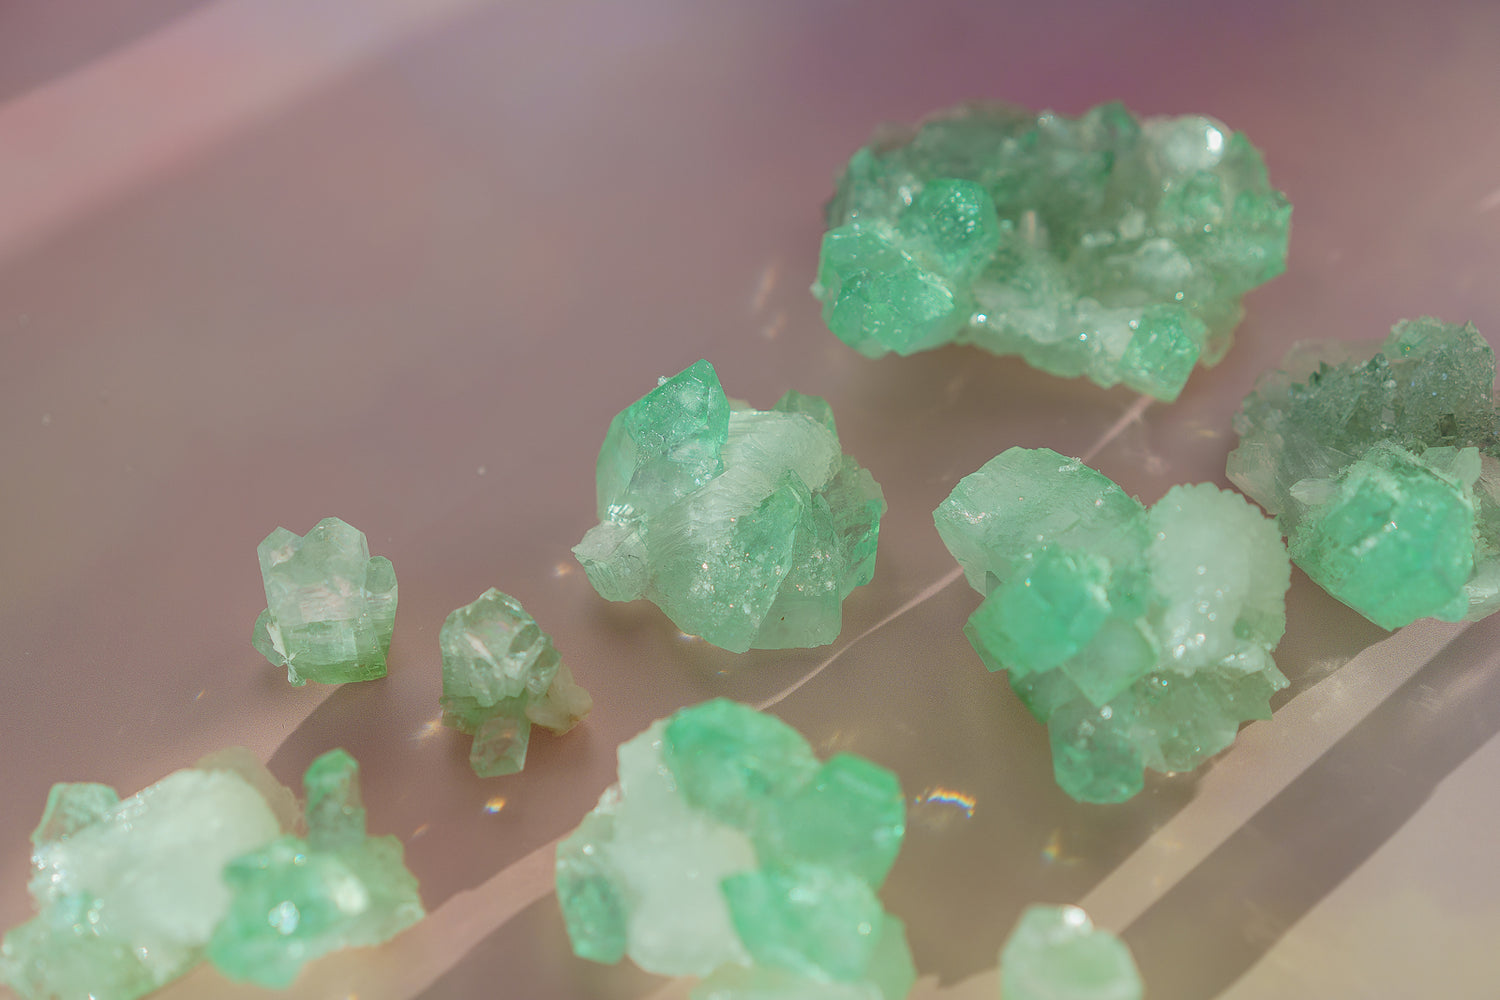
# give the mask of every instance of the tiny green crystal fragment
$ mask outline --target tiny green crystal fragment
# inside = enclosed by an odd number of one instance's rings
[[[861,758],[842,753],[821,764],[802,735],[773,717],[722,698],[682,710],[619,747],[619,781],[557,850],[557,893],[576,955],[609,963],[628,956],[648,972],[706,977],[693,993],[695,1000],[791,1000],[829,997],[850,1000],[902,1000],[916,981],[903,925],[885,913],[875,894],[893,862],[905,830],[905,802],[895,775]]]
[[[321,521],[302,538],[279,527],[259,543],[258,552],[268,605],[256,621],[251,642],[273,665],[286,667],[291,684],[352,682],[384,677],[397,603],[397,587],[393,567],[387,558],[370,556],[365,534],[334,516]]]
[[[998,354],[1015,354],[1051,374],[1127,386],[1167,401],[1176,398],[1195,364],[1213,365],[1223,356],[1242,313],[1241,296],[1284,270],[1291,208],[1283,195],[1270,187],[1261,156],[1243,135],[1201,115],[1139,120],[1117,103],[1098,105],[1077,119],[996,104],[963,105],[914,129],[886,129],[853,156],[827,209],[827,224],[814,294],[822,301],[824,320],[836,335],[866,356],[913,353],[951,342],[970,343]]]
[[[1288,558],[1274,524],[1238,496],[1206,484],[1174,487],[1149,511],[1100,473],[1049,450],[1012,448],[961,481],[933,514],[939,534],[983,599],[964,631],[989,670],[1007,669],[1011,686],[1031,713],[1048,725],[1056,782],[1073,798],[1091,802],[1121,802],[1142,790],[1144,770],[1187,771],[1231,744],[1242,721],[1270,716],[1268,698],[1287,683],[1269,656],[1285,629],[1284,596],[1291,578]]]
[[[1280,369],[1262,376],[1234,420],[1241,442],[1228,458],[1228,477],[1278,519],[1293,560],[1326,591],[1379,626],[1392,630],[1428,616],[1450,621],[1480,619],[1500,609],[1500,416],[1494,402],[1495,354],[1474,327],[1424,318],[1398,323],[1383,344],[1310,343],[1294,346]]]
[[[592,709],[591,697],[575,683],[548,636],[514,598],[491,588],[470,604],[450,613],[439,634],[443,675],[443,722],[474,738],[469,762],[478,776],[487,777],[515,773],[523,769],[531,725],[536,723],[559,733],[567,732]]]
[[[1000,953],[1000,995],[1003,1000],[1141,1000],[1144,994],[1141,978],[1127,946],[1112,934],[1094,928],[1085,911],[1073,906],[1034,906],[1027,908]]]
[[[334,749],[315,760],[305,774],[307,837],[282,836],[232,860],[222,872],[232,898],[227,913],[208,943],[207,956],[225,976],[280,989],[290,985],[306,962],[339,948],[375,946],[424,917],[416,880],[405,867],[402,844],[395,836],[367,837],[358,781],[358,764],[346,751]]]
[[[884,498],[870,474],[841,452],[832,414],[823,399],[790,391],[768,412],[729,403],[711,364],[701,360],[659,386],[618,415],[610,425],[597,462],[597,523],[573,550],[598,594],[610,601],[629,601],[644,597],[656,603],[680,629],[731,651],[825,645],[839,635],[843,599],[872,578]]]

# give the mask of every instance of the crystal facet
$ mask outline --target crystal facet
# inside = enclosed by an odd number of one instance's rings
[[[1144,993],[1141,979],[1127,946],[1112,934],[1094,928],[1085,911],[1073,906],[1035,906],[1027,908],[1003,947],[1000,957],[1001,1000],[1141,1000]]]
[[[842,753],[820,763],[799,733],[770,716],[722,699],[691,707],[655,724],[619,748],[619,781],[557,850],[557,892],[576,955],[610,963],[628,955],[642,968],[662,974],[707,976],[693,994],[695,1000],[788,1000],[807,997],[895,1000],[905,997],[915,979],[902,923],[884,912],[875,894],[895,859],[905,828],[905,803],[895,775],[861,758]]]
[[[1425,318],[1398,323],[1384,344],[1311,343],[1294,346],[1280,369],[1262,376],[1234,420],[1241,442],[1228,458],[1228,477],[1278,519],[1293,560],[1330,594],[1384,628],[1394,629],[1426,616],[1451,621],[1480,619],[1500,609],[1500,420],[1492,394],[1495,372],[1494,352],[1471,324],[1457,325]]]
[[[865,355],[908,354],[950,342],[971,343],[999,354],[1019,354],[1032,365],[1059,376],[1085,376],[1104,386],[1120,383],[1166,401],[1176,398],[1195,363],[1214,364],[1222,357],[1242,313],[1241,296],[1284,269],[1290,213],[1285,197],[1270,187],[1261,156],[1243,135],[1201,115],[1139,120],[1118,104],[1102,104],[1076,119],[993,104],[961,106],[912,130],[888,129],[852,158],[829,205],[815,294],[822,301],[824,320],[835,334]]]
[[[255,622],[252,643],[273,665],[286,667],[291,684],[350,682],[384,677],[397,603],[397,588],[393,567],[387,558],[370,556],[365,534],[335,517],[322,519],[304,538],[278,527],[257,547],[268,605]]]
[[[573,550],[599,595],[611,601],[653,600],[680,629],[729,650],[818,646],[832,642],[840,630],[843,599],[872,578],[880,518],[885,509],[882,492],[869,473],[841,452],[831,412],[823,399],[790,392],[768,412],[729,402],[710,363],[700,360],[621,412],[611,423],[597,463],[597,515],[600,521]]]
[[[1051,450],[1012,448],[963,479],[933,514],[939,533],[983,599],[964,631],[989,670],[1007,669],[1011,685],[1028,709],[1048,725],[1057,782],[1074,799],[1096,802],[1123,801],[1142,789],[1144,769],[1186,771],[1231,744],[1242,720],[1270,717],[1268,698],[1287,683],[1269,655],[1285,629],[1284,598],[1291,577],[1288,559],[1275,526],[1241,497],[1208,484],[1174,487],[1149,511],[1103,475]]]

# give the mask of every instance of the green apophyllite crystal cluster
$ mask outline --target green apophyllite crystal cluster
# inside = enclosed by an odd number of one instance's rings
[[[252,643],[273,665],[286,667],[290,683],[339,683],[384,677],[397,603],[397,587],[393,567],[387,558],[370,556],[365,534],[336,517],[322,519],[304,538],[278,527],[259,544],[258,553],[268,605],[255,622]]]
[[[730,701],[716,700],[680,711],[619,747],[619,781],[557,850],[557,892],[576,954],[597,962],[616,962],[627,954],[644,969],[662,974],[708,976],[694,991],[695,1000],[766,1000],[819,997],[834,1000],[900,1000],[916,979],[901,922],[884,912],[876,893],[896,857],[905,829],[904,799],[895,775],[861,758],[842,753],[820,763],[800,734],[775,718]]]
[[[1190,770],[1231,743],[1242,720],[1271,717],[1267,699],[1287,683],[1270,656],[1285,628],[1284,601],[1291,569],[1274,525],[1240,497],[1207,484],[1174,487],[1149,511],[1099,472],[1047,449],[1012,448],[962,480],[934,514],[939,534],[984,599],[964,631],[990,670],[1007,669],[1012,687],[1033,714],[1048,724],[1056,778],[1063,790],[1080,801],[1111,802],[1128,799],[1142,788],[1144,767],[1164,772]]]
[[[443,680],[442,706],[444,723],[474,737],[469,761],[476,774],[485,777],[514,773],[523,769],[532,723],[563,733],[572,728],[593,707],[591,697],[575,683],[549,637],[515,599],[492,588],[470,604],[451,613],[440,630]]]
[[[880,518],[885,508],[882,492],[869,473],[841,451],[831,411],[823,399],[791,392],[766,412],[728,401],[711,364],[701,360],[662,384],[613,418],[597,462],[597,515],[600,521],[573,550],[600,596],[618,602],[648,597],[682,630],[729,650],[820,646],[839,634],[843,598],[873,575]]]
[[[993,104],[960,107],[913,130],[889,130],[852,157],[831,203],[815,291],[831,331],[871,358],[892,351],[904,355],[950,342],[971,343],[1000,354],[1019,354],[1036,367],[1061,376],[1085,376],[1102,385],[1123,384],[1166,401],[1176,398],[1195,363],[1219,361],[1242,314],[1240,296],[1284,269],[1290,213],[1287,199],[1270,187],[1261,156],[1243,135],[1199,115],[1139,121],[1119,104],[1103,104],[1076,119]]]
[[[1112,934],[1094,928],[1085,911],[1073,906],[1039,906],[1028,907],[1005,944],[1000,955],[1000,995],[1003,1000],[1141,1000],[1143,993],[1141,978],[1127,946]]]
[[[1241,443],[1228,459],[1228,477],[1277,518],[1294,561],[1329,593],[1384,628],[1396,628],[1427,616],[1453,621],[1485,617],[1500,608],[1500,421],[1493,397],[1495,354],[1472,325],[1454,325],[1426,318],[1397,324],[1384,344],[1312,343],[1294,347],[1279,370],[1262,377],[1234,420]]]

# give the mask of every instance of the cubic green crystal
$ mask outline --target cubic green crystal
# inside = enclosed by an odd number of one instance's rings
[[[1228,477],[1278,519],[1293,560],[1325,590],[1378,625],[1393,630],[1425,616],[1451,621],[1480,619],[1500,608],[1500,420],[1493,397],[1495,354],[1474,327],[1424,318],[1398,323],[1384,344],[1311,343],[1294,346],[1279,370],[1262,376],[1234,420],[1241,443],[1228,457]]]
[[[478,776],[485,777],[515,773],[523,767],[532,723],[563,733],[570,729],[592,709],[591,697],[575,683],[548,636],[514,598],[491,588],[470,604],[451,613],[440,630],[443,678],[443,723],[474,737],[469,762]]]
[[[668,975],[707,976],[693,993],[695,1000],[786,1000],[830,997],[851,1000],[900,1000],[916,980],[902,924],[883,910],[876,893],[894,861],[905,830],[905,802],[894,774],[848,753],[820,762],[800,734],[771,716],[723,699],[694,706],[655,724],[619,748],[619,781],[557,850],[557,892],[576,955],[596,961],[616,962],[627,954],[643,969]]]
[[[387,558],[370,556],[365,535],[336,517],[322,519],[304,538],[278,527],[259,544],[258,552],[268,605],[255,622],[252,643],[274,665],[287,667],[289,683],[300,686],[310,680],[319,683],[339,683],[384,678],[397,603],[397,588],[393,567]]]
[[[1166,401],[1176,398],[1195,363],[1214,364],[1223,356],[1242,313],[1241,296],[1284,270],[1291,205],[1269,185],[1261,156],[1243,135],[1201,115],[1139,120],[1117,103],[1097,106],[1076,120],[997,104],[964,105],[912,129],[888,128],[853,156],[827,209],[827,226],[814,293],[823,303],[824,320],[836,335],[865,355],[909,354],[951,342],[973,344],[998,354],[1020,354],[1028,363],[1058,376],[1085,376],[1103,386],[1120,383]]]
[[[1028,907],[1003,947],[1000,957],[1000,995],[1003,1000],[1141,1000],[1144,994],[1142,981],[1127,946],[1112,934],[1094,928],[1085,911],[1073,906],[1037,906]]]
[[[223,869],[223,880],[232,896],[228,911],[208,943],[207,956],[225,976],[277,988],[289,986],[307,961],[340,948],[371,946],[385,941],[424,917],[416,880],[405,867],[401,842],[395,836],[367,837],[358,783],[358,764],[346,751],[334,749],[315,760],[305,774],[307,837],[282,836],[234,859]]]
[[[662,384],[613,418],[597,463],[597,515],[600,521],[573,550],[599,595],[611,601],[653,600],[681,630],[727,649],[809,647],[830,643],[839,634],[843,599],[872,578],[880,518],[886,507],[881,490],[869,473],[841,452],[831,410],[821,398],[789,392],[768,412],[729,402],[710,363],[701,360]]]
[[[1189,770],[1231,744],[1242,720],[1270,717],[1269,696],[1288,684],[1269,656],[1285,629],[1284,598],[1291,577],[1288,559],[1274,525],[1239,496],[1206,484],[1174,487],[1149,511],[1100,473],[1048,449],[1010,449],[961,481],[933,515],[939,534],[983,599],[964,631],[989,670],[1007,669],[1012,687],[1029,710],[1048,725],[1057,782],[1072,798],[1092,802],[1120,802],[1141,791],[1144,767],[1166,772]]]

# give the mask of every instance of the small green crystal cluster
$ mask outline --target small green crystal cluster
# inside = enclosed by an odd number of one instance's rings
[[[1144,993],[1141,978],[1127,946],[1112,934],[1094,928],[1085,911],[1073,906],[1037,906],[1028,907],[1003,947],[1000,958],[1000,995],[1003,1000],[1141,1000]]]
[[[1426,616],[1452,621],[1480,619],[1500,608],[1500,420],[1493,397],[1495,354],[1474,327],[1425,318],[1398,323],[1384,344],[1311,343],[1295,346],[1279,370],[1262,376],[1234,420],[1241,443],[1228,457],[1228,477],[1277,518],[1293,560],[1330,594],[1384,628],[1394,629]]]
[[[291,684],[348,682],[384,678],[397,604],[397,587],[393,567],[386,557],[371,557],[364,534],[336,517],[323,519],[302,538],[283,528],[277,528],[257,547],[268,605],[255,622],[252,643],[273,665],[286,667]]]
[[[589,695],[575,683],[549,637],[515,599],[492,587],[470,604],[451,613],[440,630],[443,679],[443,723],[474,737],[469,762],[481,778],[514,773],[523,769],[532,723],[563,733],[572,728],[593,707]]]
[[[1012,687],[1030,711],[1048,725],[1057,783],[1080,801],[1113,802],[1129,799],[1143,787],[1143,767],[1166,772],[1190,770],[1231,743],[1242,720],[1270,717],[1268,697],[1288,683],[1269,656],[1285,628],[1284,601],[1291,569],[1274,525],[1240,497],[1207,484],[1174,487],[1149,511],[1102,474],[1049,450],[1012,448],[962,480],[934,514],[937,530],[984,600],[968,621],[965,632],[989,670],[1007,669]]]
[[[818,646],[832,642],[840,630],[843,599],[872,577],[881,515],[885,508],[882,492],[869,473],[841,451],[831,411],[823,399],[790,392],[767,412],[728,401],[711,364],[701,360],[662,384],[613,418],[597,462],[597,515],[600,521],[573,550],[598,594],[611,601],[653,600],[681,630],[729,650]]]
[[[1014,354],[1052,374],[1128,386],[1166,401],[1176,398],[1195,363],[1216,364],[1242,314],[1241,296],[1284,269],[1290,213],[1287,200],[1269,185],[1261,156],[1243,135],[1200,116],[1139,120],[1118,104],[1102,104],[1076,119],[993,104],[964,106],[912,130],[890,131],[853,155],[830,204],[815,293],[822,302],[825,321],[837,336],[867,356],[914,353],[950,342],[971,343],[999,354]]]
[[[667,975],[708,976],[693,992],[694,1000],[763,1000],[817,997],[832,1000],[901,1000],[916,980],[902,923],[884,912],[876,893],[896,857],[905,829],[904,799],[895,775],[859,757],[842,753],[820,763],[800,734],[775,718],[722,698],[689,708],[655,724],[619,748],[619,781],[557,850],[557,892],[576,955],[599,962],[616,962],[627,954],[643,969]]]

